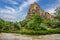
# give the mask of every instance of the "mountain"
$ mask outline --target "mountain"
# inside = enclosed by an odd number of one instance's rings
[[[36,2],[32,4],[31,4],[27,15],[26,18],[29,19],[27,18],[32,18],[33,13],[34,14],[38,14],[44,18],[46,19],[53,20],[54,20],[54,16],[47,12],[46,12],[40,8],[40,7]]]

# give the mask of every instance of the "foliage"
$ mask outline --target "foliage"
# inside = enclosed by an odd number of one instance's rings
[[[55,11],[57,12],[53,13],[57,16],[55,18],[59,20],[60,22],[60,7],[58,7],[58,9],[57,7]]]
[[[21,27],[25,27],[26,25],[28,20],[22,20],[24,21],[20,21]]]
[[[32,20],[31,19],[28,23],[27,21],[27,28],[30,29],[35,30],[39,30],[40,29],[40,25],[43,19],[42,19],[40,15],[33,15]]]
[[[19,22],[15,22],[17,23],[14,23],[14,27],[17,29],[20,29],[21,28],[21,24]]]
[[[53,24],[53,28],[60,28],[60,22],[54,22]]]
[[[32,35],[41,35],[52,34],[60,34],[60,29],[50,29],[48,30],[37,30],[39,31],[31,30],[19,30],[21,31],[17,33],[21,34]]]
[[[47,28],[47,24],[43,23],[40,24],[40,29],[43,30],[47,30],[48,26]]]
[[[6,29],[6,31],[11,29],[12,30],[13,23],[11,22],[3,21],[5,20],[0,19],[0,31],[5,31]]]
[[[0,29],[2,29],[3,25],[3,21],[1,19],[0,21]]]

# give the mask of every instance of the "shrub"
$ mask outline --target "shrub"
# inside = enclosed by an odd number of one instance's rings
[[[28,23],[27,21],[27,28],[29,29],[36,30],[40,30],[40,24],[41,24],[43,20],[40,16],[41,15],[33,15],[32,20],[31,19]]]
[[[33,30],[19,30],[21,31],[17,33],[23,34],[30,35],[41,35],[52,34],[59,34],[60,33],[60,29],[50,29],[48,30],[41,30],[37,31]]]
[[[14,23],[14,27],[17,29],[20,29],[21,27],[21,26],[19,22],[15,22],[17,23]]]
[[[53,28],[60,28],[60,22],[54,22],[53,24]]]
[[[48,26],[47,28],[47,24],[41,23],[40,25],[40,29],[43,30],[47,30]]]

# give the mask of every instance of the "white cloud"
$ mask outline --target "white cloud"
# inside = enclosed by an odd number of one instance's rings
[[[16,10],[10,7],[7,7],[6,5],[5,9],[1,9],[0,12],[3,13],[11,13],[9,14],[15,13],[13,14],[17,13],[14,11]]]
[[[12,0],[1,0],[4,2],[10,4],[18,4],[16,1]]]
[[[26,15],[23,15],[23,12],[20,13],[20,15],[18,11],[20,11],[13,8],[5,6],[5,9],[1,9],[0,12],[0,18],[1,18],[8,21],[14,21],[12,22],[23,20]]]
[[[5,9],[1,9],[0,12],[0,18],[2,18],[6,19],[4,18],[8,19],[8,21],[12,19],[13,21],[16,20],[17,18],[17,11],[14,9],[10,7],[6,7]],[[13,20],[13,19],[14,19],[15,20]]]
[[[26,10],[23,9],[27,8],[27,7],[35,2],[38,2],[40,0],[26,0],[28,1],[24,1],[23,4],[22,3],[19,7],[18,13],[22,14],[21,19],[25,19],[25,18],[27,14],[27,11],[26,13],[22,12]],[[20,20],[19,18],[18,20]],[[24,14],[23,15],[23,13],[24,13]]]
[[[0,12],[0,18],[3,18],[8,21],[19,21],[23,19],[26,15],[25,13],[24,15],[24,9],[30,5],[31,4],[35,2],[38,2],[38,0],[26,0],[28,1],[24,1],[23,4],[18,7],[18,10],[15,9],[7,6],[5,6],[5,9],[1,9]],[[16,4],[18,3],[12,0],[7,0],[5,2],[7,3]],[[20,13],[20,14],[19,15],[19,13]]]
[[[46,9],[46,11],[53,15],[54,12],[55,14],[55,9],[57,8],[49,8],[51,9]]]
[[[26,0],[28,1],[24,1],[24,3],[19,7],[20,11],[23,11],[25,7],[30,6],[28,5],[35,3],[33,2],[38,2],[40,0]]]
[[[50,7],[45,9],[46,11],[53,15],[55,15],[52,13],[55,13],[55,9],[60,6],[60,0],[57,0],[57,3],[55,4],[50,5]]]
[[[16,17],[8,15],[4,15],[0,17],[3,17],[1,18],[12,19],[16,19]]]
[[[9,0],[7,1],[13,4],[19,4],[17,2],[12,0]]]

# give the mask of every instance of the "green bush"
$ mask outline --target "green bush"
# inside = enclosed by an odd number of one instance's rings
[[[47,28],[47,24],[43,23],[40,24],[40,29],[43,30],[47,30],[48,26]]]
[[[27,21],[27,27],[25,28],[35,30],[40,30],[40,24],[41,24],[43,20],[40,16],[41,15],[33,15],[32,20],[31,19],[28,23]]]
[[[14,27],[17,29],[20,29],[21,28],[21,24],[19,22],[15,22],[17,23],[14,23]]]
[[[53,24],[53,28],[60,28],[60,22],[54,22]]]
[[[33,30],[19,30],[21,31],[17,33],[23,34],[30,35],[41,35],[52,34],[60,34],[60,29],[51,29],[47,30],[41,30],[37,31]]]

